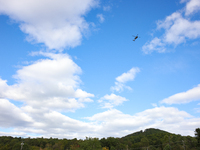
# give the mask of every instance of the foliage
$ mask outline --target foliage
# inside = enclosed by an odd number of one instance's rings
[[[109,148],[105,147],[103,147],[102,150],[109,150]]]
[[[16,137],[4,136],[0,137],[0,150],[20,150],[22,140],[24,143],[23,150],[132,150],[130,149],[141,150],[145,149],[152,150],[185,150],[183,149],[190,150],[194,150],[198,149],[200,142],[200,130],[198,127],[195,131],[195,137],[178,135],[157,129],[150,128],[143,131],[136,132],[120,138],[109,137],[100,139],[96,138],[87,137],[83,140],[72,139],[68,139],[48,138],[50,139],[44,138],[26,138],[22,139],[21,137]]]
[[[195,129],[195,136],[197,139],[199,145],[200,143],[200,128],[196,128],[198,129]]]

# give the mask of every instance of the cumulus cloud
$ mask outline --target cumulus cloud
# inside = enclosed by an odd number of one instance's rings
[[[11,0],[0,0],[0,14],[8,15],[12,19],[19,23],[19,26],[22,31],[28,35],[26,40],[32,41],[38,43],[44,43],[49,49],[53,49],[62,50],[66,47],[74,47],[80,44],[82,38],[82,34],[88,30],[88,23],[85,21],[84,16],[90,10],[98,5],[98,0],[47,0],[42,1],[38,0],[17,0],[19,1]]]
[[[93,102],[89,97],[94,97],[94,95],[86,92],[79,88],[79,86],[81,83],[79,76],[81,72],[81,68],[74,63],[70,57],[66,54],[39,53],[49,58],[39,60],[32,63],[31,65],[25,66],[18,70],[14,77],[17,81],[17,83],[13,85],[8,86],[5,80],[0,79],[0,89],[2,89],[0,92],[0,96],[11,99],[24,102],[29,105],[33,107],[38,107],[36,108],[45,107],[50,108],[56,110],[69,111],[73,111],[79,108],[84,107],[84,102]]]
[[[0,115],[1,127],[2,127],[6,128],[11,127],[10,132],[1,132],[0,130],[0,135],[20,136],[29,137],[36,137],[41,136],[49,138],[50,137],[63,138],[67,138],[71,139],[76,137],[77,138],[85,138],[86,134],[88,136],[95,137],[96,133],[94,133],[98,130],[99,126],[94,124],[93,122],[89,122],[89,123],[73,119],[67,116],[62,114],[59,112],[47,109],[42,109],[34,108],[30,106],[24,106],[21,108],[19,108],[14,105],[7,100],[0,99],[0,110],[1,114]]]
[[[127,90],[132,90],[131,87],[125,85],[125,83],[129,81],[133,81],[137,73],[140,72],[140,69],[136,67],[137,68],[132,67],[134,68],[131,68],[128,72],[124,73],[116,78],[115,86],[112,86],[111,89],[112,91],[116,91],[119,92],[124,90],[124,88],[129,89]]]
[[[67,138],[71,139],[76,137],[77,138],[85,138],[85,136],[96,137],[102,138],[103,137],[121,137],[134,132],[148,128],[157,128],[171,132],[180,134],[185,135],[189,135],[193,136],[194,132],[193,130],[199,126],[200,122],[200,118],[196,118],[184,111],[181,111],[176,108],[172,107],[165,107],[163,106],[145,110],[141,112],[132,115],[123,113],[116,109],[110,109],[106,111],[99,113],[95,114],[92,116],[83,118],[87,121],[81,121],[71,118],[56,111],[44,109],[39,109],[28,106],[25,106],[20,109],[12,105],[8,100],[4,100],[0,105],[2,112],[8,112],[8,120],[1,112],[0,118],[3,122],[11,125],[14,129],[10,131],[10,133],[0,132],[0,135],[30,136],[32,137],[39,136],[48,137]],[[9,119],[16,119],[13,121]],[[9,109],[8,107],[13,108]],[[4,119],[3,121],[2,116]]]
[[[166,51],[166,48],[164,48],[168,45],[172,45],[176,46],[187,41],[189,39],[196,39],[200,37],[200,22],[199,20],[191,21],[188,15],[193,13],[197,11],[195,10],[200,10],[199,4],[200,2],[195,0],[190,0],[186,5],[185,14],[186,16],[183,15],[183,12],[179,11],[173,13],[165,18],[165,20],[157,22],[157,30],[164,29],[165,33],[160,38],[156,37],[152,40],[149,42],[145,43],[145,44],[142,48],[143,52],[147,54],[148,54],[154,51],[161,53]]]
[[[19,128],[18,126],[17,130],[27,133],[34,133],[40,135],[44,137],[53,137],[62,138],[66,137],[71,139],[76,137],[77,138],[85,138],[86,134],[88,136],[94,136],[95,132],[98,128],[98,125],[94,125],[93,123],[88,123],[74,119],[71,118],[56,111],[42,109],[37,109],[30,107],[24,107],[23,110],[35,119],[34,125],[32,127],[26,126],[28,127]]]
[[[127,101],[127,99],[123,97],[116,95],[112,93],[113,94],[109,95],[108,94],[101,98],[99,98],[101,99],[97,101],[100,103],[102,103],[102,107],[105,108],[114,108],[112,107],[117,106],[121,104],[125,101]]]
[[[6,99],[1,99],[0,97],[0,117],[1,127],[8,128],[8,127],[12,127],[15,126],[13,127],[25,126],[29,125],[33,123],[33,119],[25,113],[20,109],[13,104],[11,103]]]
[[[1,123],[0,127],[6,128],[11,127],[11,131],[7,133],[0,131],[0,135],[25,136],[44,136],[42,137],[72,138],[76,137],[83,138],[86,136],[95,136],[95,132],[99,126],[92,123],[86,123],[69,117],[63,114],[69,111],[74,111],[85,106],[85,103],[94,101],[90,98],[95,96],[94,95],[85,91],[80,88],[81,81],[79,76],[83,70],[76,64],[73,61],[67,54],[58,54],[37,52],[32,55],[42,55],[46,57],[36,61],[26,66],[21,67],[13,77],[16,79],[16,83],[12,85],[8,85],[6,80],[0,79],[0,119]],[[23,103],[22,107],[18,107],[13,104],[7,99],[11,99],[13,101],[19,101]]]
[[[175,104],[188,103],[194,101],[200,100],[200,83],[198,86],[191,89],[185,92],[178,93],[162,100],[161,103],[171,104]]]
[[[187,15],[191,15],[191,14],[196,12],[200,10],[200,1],[198,0],[190,0],[186,5],[186,9],[185,13],[186,17]]]
[[[102,127],[98,130],[98,133],[100,133],[104,135],[118,137],[124,136],[133,132],[141,130],[148,128],[157,128],[168,131],[174,133],[178,133],[184,135],[193,135],[193,129],[197,127],[199,127],[198,126],[200,122],[200,118],[195,118],[189,114],[183,111],[181,111],[176,108],[172,107],[165,107],[161,106],[163,107],[156,107],[152,109],[148,109],[142,112],[133,115],[125,114],[120,111],[115,109],[111,109],[107,111],[93,115],[92,117],[87,117],[90,121],[94,121],[99,123],[97,124]]]

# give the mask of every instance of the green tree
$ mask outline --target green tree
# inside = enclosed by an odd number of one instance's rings
[[[200,128],[196,128],[195,131],[195,136],[197,140],[198,144],[199,147],[200,145]]]
[[[186,150],[187,149],[189,149],[190,150],[196,146],[196,141],[198,141],[194,138],[190,136],[187,136],[184,141],[185,141]]]
[[[148,150],[156,150],[156,148],[155,147],[151,145],[151,146],[148,147]]]
[[[20,143],[16,143],[12,148],[12,150],[20,150],[21,148],[21,143],[19,142]],[[30,150],[30,148],[28,144],[26,143],[24,143],[23,148],[23,150]]]
[[[64,149],[64,147],[61,142],[58,142],[53,145],[53,150],[60,150]]]
[[[92,138],[88,137],[90,138],[86,137],[86,139],[80,143],[80,148],[84,150],[100,150],[102,148],[101,145],[101,144],[98,138]]]
[[[170,150],[170,145],[168,143],[164,148],[164,150]]]
[[[103,137],[100,141],[102,147],[108,147],[107,140],[104,138]]]
[[[118,139],[117,139],[113,137],[108,137],[107,140],[107,144],[108,144],[107,146],[110,150],[111,148],[112,147],[116,147],[118,144]]]
[[[145,137],[144,136],[141,140],[141,146],[144,147],[148,147],[149,145],[149,140]]]

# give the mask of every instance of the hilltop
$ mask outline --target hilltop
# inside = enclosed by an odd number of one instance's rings
[[[142,131],[135,132],[131,134],[127,135],[121,138],[127,138],[133,136],[145,136],[155,134],[173,134],[166,131],[158,129],[152,128],[148,128],[150,129],[145,129],[144,131],[140,130]]]

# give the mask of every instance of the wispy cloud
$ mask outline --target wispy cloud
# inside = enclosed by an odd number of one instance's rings
[[[125,83],[129,81],[133,81],[137,73],[140,72],[140,69],[136,67],[137,68],[132,67],[134,68],[131,68],[128,72],[124,73],[116,78],[115,86],[113,86],[112,85],[111,90],[114,91],[120,92],[124,90],[124,88],[129,89],[127,90],[131,90],[131,87],[125,85]]]
[[[111,9],[111,7],[109,6],[103,6],[103,10],[106,11],[110,11]]]
[[[100,23],[103,23],[105,20],[104,16],[102,15],[104,14],[97,14],[97,18],[98,18]]]
[[[198,86],[191,89],[185,92],[178,93],[162,100],[161,103],[172,104],[177,104],[188,103],[194,101],[200,100],[200,83]]]
[[[151,41],[146,43],[145,44],[142,48],[144,53],[147,54],[152,53],[150,52],[156,51],[160,53],[165,52],[166,48],[165,47],[165,43],[162,42],[162,40],[156,37]]]
[[[62,50],[65,48],[74,47],[80,44],[82,38],[82,34],[88,30],[88,24],[83,17],[90,9],[98,5],[98,0],[75,0],[71,1],[61,0],[54,1],[54,0],[43,1],[37,0],[17,0],[19,1],[11,0],[0,0],[0,14],[4,14],[7,15],[18,23],[20,28],[24,33],[28,34],[27,39],[29,41],[39,43],[44,43],[47,48],[51,49]]]

